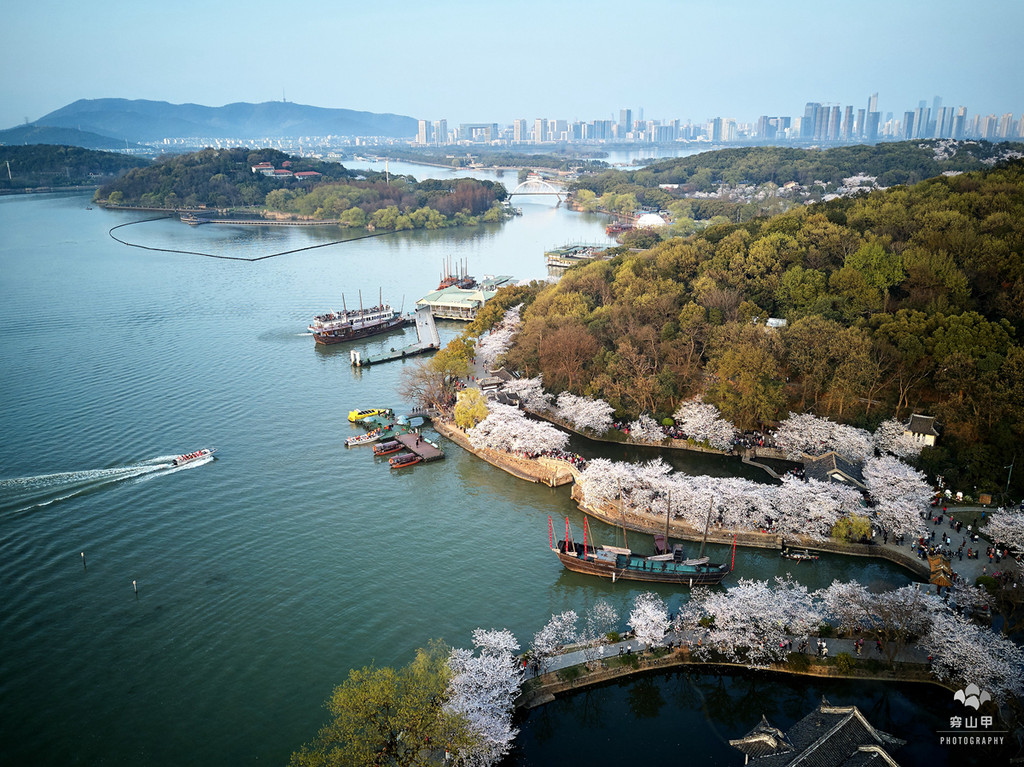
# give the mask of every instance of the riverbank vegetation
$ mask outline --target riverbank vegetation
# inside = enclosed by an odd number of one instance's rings
[[[353,172],[338,164],[287,155],[276,150],[208,149],[198,152],[171,157],[144,168],[140,168],[98,189],[94,199],[111,205],[186,210],[216,209],[225,214],[240,213],[249,218],[262,215],[277,218],[336,221],[343,227],[382,230],[431,229],[504,220],[508,213],[503,204],[508,195],[502,184],[472,179],[415,182],[414,178],[375,172]],[[264,162],[283,172],[275,177],[253,169]]]
[[[402,669],[368,667],[350,672],[348,679],[334,690],[326,705],[332,718],[314,740],[292,755],[292,767],[336,767],[382,765],[414,766],[456,763],[488,767],[507,753],[518,731],[511,724],[512,706],[522,680],[522,671],[513,653],[520,647],[510,632],[478,629],[473,633],[475,650],[451,649],[437,641],[417,651],[415,659]]]
[[[91,150],[73,146],[43,145],[38,144],[22,146],[0,146],[0,191],[11,191],[43,187],[52,188],[79,186],[94,186],[105,183],[134,169],[148,166],[151,161],[121,153]]]
[[[607,401],[621,419],[651,413],[660,421],[697,393],[741,430],[772,428],[788,412],[812,412],[872,430],[885,419],[905,420],[912,411],[935,414],[942,428],[938,446],[924,449],[915,462],[933,476],[943,475],[950,486],[1005,490],[1007,470],[1024,434],[1024,276],[1024,162],[1016,161],[987,171],[934,178],[919,184],[797,208],[777,216],[715,226],[689,237],[673,237],[643,252],[632,252],[569,270],[558,284],[522,289],[505,301],[500,293],[467,332],[480,336],[513,304],[521,303],[522,326],[501,360],[527,376],[540,376],[551,393],[566,391]],[[1017,472],[1010,491],[1024,493],[1024,474]],[[786,320],[785,327],[765,325],[769,316]]]

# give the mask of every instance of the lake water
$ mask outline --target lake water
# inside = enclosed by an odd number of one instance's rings
[[[445,462],[394,472],[365,448],[345,449],[350,408],[404,405],[395,394],[405,362],[354,371],[345,346],[319,350],[304,328],[314,314],[347,302],[387,300],[406,307],[436,286],[443,258],[467,259],[471,273],[544,278],[543,250],[571,241],[604,241],[602,217],[572,213],[542,198],[523,198],[524,215],[505,224],[454,231],[409,232],[341,244],[250,264],[125,247],[108,237],[109,227],[148,216],[89,208],[89,194],[0,197],[0,533],[0,764],[69,765],[280,764],[324,722],[322,702],[353,666],[403,664],[433,637],[467,647],[474,627],[508,627],[525,647],[551,614],[609,599],[625,614],[637,589],[566,573],[548,549],[548,515],[582,524],[567,491],[525,484],[449,444]],[[119,229],[122,238],[149,246],[251,257],[338,239],[332,228],[190,227],[166,220]],[[850,576],[878,584],[904,582],[907,576],[890,564],[828,558],[802,572],[813,588]],[[739,551],[737,570],[766,578],[787,569],[771,552]],[[217,460],[180,469],[168,468],[169,456],[207,446],[218,448]],[[410,330],[359,345],[372,351],[410,343]],[[730,473],[738,467],[725,459],[703,459],[690,469]],[[596,538],[612,541],[616,530],[594,524]],[[661,589],[674,608],[686,595]],[[686,700],[671,700],[665,710],[689,710]],[[446,324],[441,331],[449,339],[460,327]],[[523,733],[527,753],[538,739]]]

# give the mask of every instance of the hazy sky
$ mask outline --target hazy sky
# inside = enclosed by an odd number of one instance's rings
[[[638,3],[564,0],[369,2],[216,2],[187,0],[158,4],[141,0],[11,0],[2,14],[0,129],[34,119],[80,98],[118,97],[211,105],[286,99],[303,104],[401,114],[457,122],[510,122],[515,118],[602,119],[626,106],[646,117],[703,121],[715,115],[753,121],[761,114],[802,115],[805,101],[865,106],[870,93],[879,92],[879,110],[901,112],[940,94],[946,106],[966,105],[971,114],[1024,111],[1024,0],[872,0],[844,3],[833,0],[653,0]]]

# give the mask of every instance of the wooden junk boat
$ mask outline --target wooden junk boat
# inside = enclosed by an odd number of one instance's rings
[[[618,580],[629,580],[664,583],[689,586],[720,584],[733,568],[725,563],[712,563],[703,554],[707,533],[706,529],[699,556],[695,559],[684,558],[682,545],[676,544],[669,553],[667,536],[668,520],[666,516],[666,536],[656,536],[656,547],[661,552],[650,556],[638,554],[625,547],[609,546],[595,546],[592,541],[588,544],[589,532],[588,521],[584,518],[584,536],[582,544],[576,543],[572,538],[567,517],[565,539],[554,542],[552,522],[549,516],[549,540],[551,549],[558,557],[565,568],[575,572]],[[733,564],[735,560],[735,538],[733,544]]]

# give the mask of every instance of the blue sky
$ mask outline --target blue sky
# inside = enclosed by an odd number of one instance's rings
[[[651,0],[639,3],[594,1],[448,2],[264,2],[126,1],[14,0],[3,12],[4,45],[0,47],[0,129],[34,119],[80,98],[121,97],[217,105],[282,99],[318,106],[396,113],[456,123],[542,117],[590,120],[609,117],[623,107],[644,108],[644,117],[703,121],[716,115],[752,121],[762,114],[801,115],[806,101],[864,106],[871,92],[879,92],[879,110],[901,112],[940,94],[946,106],[966,105],[971,115],[1024,111],[1024,58],[1020,50],[1024,3],[1020,0],[900,0],[852,2],[829,0]]]

